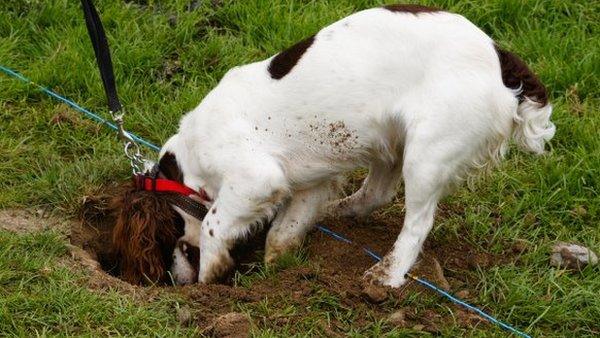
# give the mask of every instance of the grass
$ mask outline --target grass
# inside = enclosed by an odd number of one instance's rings
[[[255,263],[249,264],[246,271],[242,272],[236,271],[233,280],[233,284],[237,286],[250,288],[255,281],[271,278],[276,278],[277,272],[289,268],[304,266],[308,264],[306,251],[302,249],[297,252],[286,253],[280,256],[275,264],[267,266],[261,263]]]
[[[476,273],[477,303],[535,336],[600,336],[600,282],[598,266],[573,274],[547,267],[549,245],[558,240],[578,241],[599,251],[600,235],[600,92],[600,2],[577,0],[493,0],[482,2],[463,0],[422,1],[463,14],[496,39],[504,47],[522,56],[547,85],[555,108],[553,118],[558,130],[547,156],[535,157],[514,151],[494,174],[478,183],[474,190],[463,188],[443,202],[465,211],[439,220],[431,236],[441,240],[458,236],[483,251],[501,252],[504,244],[518,238],[527,241],[529,249],[517,266],[503,266]],[[381,1],[355,0],[304,1],[276,0],[225,1],[215,8],[210,1],[200,1],[198,7],[190,11],[191,0],[159,1],[155,0],[119,1],[97,1],[110,40],[120,96],[127,113],[126,128],[160,145],[175,131],[180,116],[194,107],[230,67],[264,58],[317,31],[321,27],[354,11],[378,5]],[[110,130],[99,128],[43,94],[6,76],[0,76],[0,203],[0,208],[44,207],[65,215],[72,215],[83,196],[108,183],[125,179],[130,171],[119,144]],[[73,335],[187,335],[199,333],[180,326],[172,309],[181,301],[174,296],[140,304],[128,294],[91,292],[85,285],[84,273],[60,264],[67,253],[64,236],[50,230],[36,235],[18,235],[0,231],[0,333],[19,336],[68,334]],[[103,92],[77,1],[59,0],[5,0],[0,3],[0,63],[21,71],[24,75],[106,116]],[[302,313],[302,328],[307,335],[321,322],[336,319],[350,336],[377,335],[404,336],[415,332],[394,330],[378,320],[366,327],[353,326],[354,311],[343,306],[335,295],[318,292],[307,310],[265,299],[260,306],[240,308],[259,318],[277,310],[279,315]],[[503,336],[502,332],[490,326],[467,332],[451,325],[441,332],[445,335]],[[435,295],[405,300],[404,305],[450,311]],[[259,268],[254,275],[238,277],[239,283],[250,286],[255,278],[273,278],[273,272]],[[255,336],[284,335],[293,332],[285,326],[255,330]],[[292,259],[287,264],[305,264],[303,260]]]
[[[99,336],[116,335],[149,335],[153,336],[192,335],[197,330],[181,327],[174,320],[173,309],[178,303],[177,298],[162,298],[150,305],[142,304],[131,297],[125,297],[117,292],[97,293],[82,287],[85,277],[83,273],[70,269],[64,264],[60,264],[61,260],[67,253],[65,238],[53,231],[41,233],[16,236],[6,232],[0,232],[0,323],[0,332],[4,335],[20,336],[73,335]]]

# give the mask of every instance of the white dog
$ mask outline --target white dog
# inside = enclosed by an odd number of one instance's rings
[[[501,158],[511,136],[521,148],[537,153],[543,152],[545,142],[552,138],[556,127],[549,121],[551,113],[545,88],[523,62],[514,55],[496,47],[493,40],[462,16],[422,6],[395,5],[361,11],[324,28],[315,35],[266,60],[231,69],[199,105],[182,119],[179,130],[163,147],[161,155],[174,159],[178,175],[189,188],[204,190],[209,198],[202,201],[209,210],[202,221],[178,209],[185,222],[185,233],[174,249],[173,276],[178,283],[213,282],[225,273],[233,263],[228,251],[236,239],[246,236],[254,226],[273,219],[266,243],[266,263],[271,262],[283,253],[299,246],[306,234],[325,213],[346,216],[362,216],[391,201],[402,179],[404,183],[406,214],[402,230],[391,251],[365,274],[368,281],[396,287],[402,285],[432,225],[437,204],[451,186],[467,177],[471,171],[493,164]],[[339,176],[360,167],[369,167],[369,173],[358,192],[340,200],[333,200]],[[189,248],[199,248],[199,259],[189,259]]]

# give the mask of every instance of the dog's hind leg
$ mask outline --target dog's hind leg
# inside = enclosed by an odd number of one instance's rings
[[[288,203],[281,208],[273,222],[267,236],[265,251],[265,263],[269,264],[274,262],[283,254],[298,249],[301,245],[307,232],[311,229],[323,214],[325,205],[338,196],[337,190],[339,190],[337,181],[331,181],[309,189],[300,191],[294,193]]]
[[[460,153],[465,151],[464,143],[453,144],[429,137],[424,137],[406,145],[404,157],[404,164],[402,169],[405,193],[405,207],[406,211],[403,227],[391,251],[384,258],[365,273],[365,278],[369,283],[382,284],[397,287],[404,283],[406,274],[414,263],[428,234],[433,227],[434,215],[439,199],[447,192],[447,188],[456,177],[465,162],[469,158]]]
[[[398,185],[402,177],[401,162],[399,159],[393,163],[388,163],[378,160],[374,160],[370,165],[369,173],[363,182],[361,188],[350,196],[334,202],[329,208],[329,212],[332,216],[359,217],[366,216],[378,208],[388,203],[395,197]]]

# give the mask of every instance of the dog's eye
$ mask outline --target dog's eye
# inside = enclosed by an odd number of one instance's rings
[[[199,259],[200,255],[199,248],[189,243],[184,240],[180,240],[177,245],[180,254],[184,259],[188,261],[189,264],[193,266],[199,266]]]
[[[188,245],[184,243],[181,248],[183,254],[187,257],[188,255]]]

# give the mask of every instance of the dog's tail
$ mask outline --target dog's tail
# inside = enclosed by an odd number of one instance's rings
[[[543,153],[545,142],[549,141],[555,134],[555,126],[550,120],[552,108],[548,101],[548,95],[546,89],[537,77],[518,56],[514,54],[495,46],[500,62],[503,82],[505,86],[513,90],[519,101],[517,112],[514,119],[515,125],[512,136],[521,149],[539,154]]]

